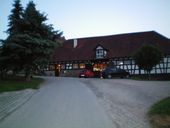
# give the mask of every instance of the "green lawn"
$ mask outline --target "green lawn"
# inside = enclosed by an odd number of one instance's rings
[[[40,84],[43,82],[43,79],[39,78],[32,78],[32,80],[28,82],[23,80],[22,77],[18,77],[14,79],[8,78],[10,79],[0,80],[0,94],[1,92],[14,91],[21,90],[29,88],[36,89],[38,89]]]
[[[149,114],[154,115],[158,114],[161,115],[169,115],[170,117],[170,97],[166,98],[156,103],[152,106],[150,111]]]
[[[170,97],[168,97],[154,104],[151,108],[149,112],[149,115],[151,123],[153,126],[153,128],[170,128]]]

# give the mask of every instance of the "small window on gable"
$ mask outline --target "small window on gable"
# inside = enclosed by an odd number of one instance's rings
[[[97,59],[104,58],[106,56],[107,52],[104,48],[103,50],[103,47],[99,46],[96,48],[96,57]]]

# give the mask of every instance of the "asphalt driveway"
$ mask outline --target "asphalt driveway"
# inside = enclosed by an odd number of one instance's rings
[[[90,89],[86,87],[84,83],[80,82],[79,79],[69,78],[46,77],[46,81],[38,91],[23,105],[3,120],[0,121],[0,128],[117,128],[112,121],[108,116],[101,105],[99,104],[95,95]]]
[[[155,102],[165,97],[170,96],[170,81],[165,82],[147,81],[137,81],[125,79],[113,79],[109,80],[101,79],[87,79],[71,78],[67,78],[45,77],[46,81],[38,91],[34,93],[32,97],[24,104],[17,109],[4,119],[0,121],[0,128],[150,128],[146,114],[150,106]],[[21,97],[20,100],[24,101]]]

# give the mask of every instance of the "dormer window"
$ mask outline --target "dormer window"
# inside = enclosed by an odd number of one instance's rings
[[[103,50],[103,47],[99,46],[96,48],[96,58],[99,59],[104,58],[106,56],[107,52],[104,48]]]

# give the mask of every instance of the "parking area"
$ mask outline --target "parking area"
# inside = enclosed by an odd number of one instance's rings
[[[44,77],[45,81],[42,85],[40,89],[28,100],[24,104],[19,106],[19,107],[3,118],[3,120],[0,120],[0,128],[116,128],[115,124],[112,121],[99,103],[96,97],[92,91],[88,88],[87,88],[85,84],[78,80],[82,79],[73,78],[59,77],[60,78],[54,77]],[[19,99],[19,102],[17,98],[14,99],[16,104],[26,99],[22,95]],[[6,111],[13,109],[11,104]],[[8,95],[12,95],[9,92]],[[1,112],[0,115],[1,117]]]
[[[81,79],[81,82],[85,83],[87,87],[89,87],[95,94],[98,98],[98,100],[102,105],[107,113],[114,123],[115,124],[116,124],[118,128],[148,128],[152,127],[150,126],[148,121],[147,112],[152,104],[156,102],[165,97],[170,96],[170,81],[139,81],[127,79]]]

